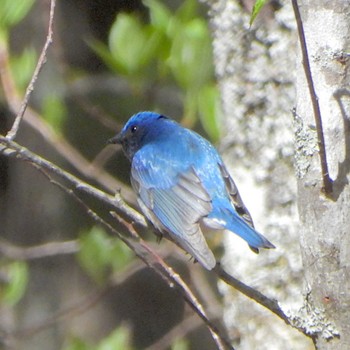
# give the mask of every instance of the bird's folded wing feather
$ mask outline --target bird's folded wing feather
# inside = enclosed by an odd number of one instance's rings
[[[191,167],[184,172],[170,176],[167,172],[167,165],[165,165],[161,171],[160,160],[157,160],[157,167],[152,166],[148,161],[146,165],[142,160],[134,157],[132,171],[132,182],[134,187],[138,192],[144,210],[146,215],[153,223],[157,227],[163,227],[178,244],[206,267],[211,270],[215,265],[215,259],[205,240],[200,228],[199,221],[210,213],[211,209],[211,201],[209,196],[202,184],[194,169]]]
[[[225,184],[227,190],[230,195],[231,201],[235,208],[237,212],[250,226],[254,228],[254,226],[252,218],[248,210],[244,204],[241,198],[237,187],[235,183],[229,174],[225,166],[221,163],[219,166],[221,174],[224,180]]]

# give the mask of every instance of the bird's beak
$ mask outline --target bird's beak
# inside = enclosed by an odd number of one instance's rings
[[[108,140],[107,143],[108,144],[120,144],[122,140],[122,136],[120,132],[119,134],[118,134],[114,137]]]

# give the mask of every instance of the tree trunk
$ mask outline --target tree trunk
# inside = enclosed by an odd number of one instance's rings
[[[322,183],[314,116],[300,56],[294,15],[290,3],[284,3],[280,9],[275,1],[259,15],[253,29],[249,29],[249,16],[240,5],[246,1],[217,0],[208,2],[213,41],[215,67],[222,97],[223,119],[226,135],[222,143],[232,176],[236,179],[242,196],[255,221],[257,229],[262,232],[277,246],[276,250],[262,253],[257,257],[251,256],[244,245],[230,235],[226,235],[226,253],[222,264],[233,274],[279,300],[283,307],[293,310],[299,323],[315,335],[317,349],[348,349],[350,342],[350,195],[347,177],[350,171],[350,106],[349,71],[350,1],[338,0],[333,2],[316,0],[300,2],[311,66],[322,114],[329,167],[334,186],[333,198],[326,198],[321,191]],[[276,318],[228,288],[222,287],[226,303],[225,321],[232,338],[241,349],[286,349],[310,349],[314,347],[310,341],[282,324]],[[293,166],[293,144],[296,140],[296,157],[297,188]],[[300,229],[296,212],[296,202],[299,208],[301,227]],[[304,273],[301,265],[299,241],[301,245]],[[297,106],[293,124],[291,110]]]
[[[249,14],[237,1],[220,0],[207,2],[210,7],[210,22],[213,35],[213,47],[216,73],[222,98],[224,134],[221,147],[230,171],[238,186],[240,193],[252,216],[257,229],[276,245],[277,249],[269,251],[264,250],[258,255],[253,254],[244,242],[228,231],[225,236],[225,255],[221,262],[228,272],[270,296],[279,300],[286,309],[299,309],[303,302],[302,287],[302,266],[299,245],[299,236],[296,197],[297,189],[293,164],[294,140],[292,111],[295,101],[294,74],[296,39],[295,22],[292,8],[289,3],[277,10],[268,7],[259,16],[253,29],[249,29]],[[300,333],[286,325],[275,316],[230,288],[220,285],[221,290],[224,295],[225,305],[225,322],[234,345],[241,349],[285,349],[288,342],[288,349],[298,350],[313,349],[312,342]]]
[[[316,349],[349,349],[350,345],[350,189],[348,181],[350,166],[350,54],[350,1],[338,0],[330,2],[325,0],[310,0],[299,2],[314,83],[320,106],[330,175],[334,182],[332,196],[326,197],[322,192],[322,176],[316,136],[314,115],[300,55],[297,61],[297,97],[296,122],[298,193],[298,205],[302,224],[301,235],[301,247],[307,287],[309,294],[308,301],[312,318],[310,326],[316,333]]]

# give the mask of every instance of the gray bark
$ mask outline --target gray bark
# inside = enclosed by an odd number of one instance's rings
[[[249,31],[249,17],[236,0],[208,1],[213,40],[215,67],[222,96],[223,119],[226,135],[222,144],[232,175],[237,181],[242,196],[255,221],[257,229],[265,234],[277,247],[275,251],[264,252],[257,257],[252,256],[245,245],[231,235],[226,235],[226,252],[223,262],[227,270],[269,295],[278,299],[293,320],[315,334],[318,349],[345,349],[350,342],[350,316],[349,239],[350,225],[349,214],[350,198],[348,182],[350,145],[349,138],[349,40],[349,1],[328,2],[316,0],[302,3],[303,17],[315,81],[324,121],[328,159],[332,177],[335,181],[335,192],[332,201],[321,194],[321,175],[312,107],[300,58],[297,53],[299,46],[292,7],[286,2],[279,10],[267,9],[259,17],[257,23]],[[313,348],[311,341],[283,324],[272,315],[223,285],[226,304],[225,321],[232,339],[240,349],[302,349]],[[296,105],[297,112],[293,122],[291,110]],[[297,187],[293,161],[293,155],[296,159]],[[297,202],[301,219],[299,223],[296,207]],[[305,276],[301,263],[300,242]]]
[[[302,223],[301,236],[302,257],[309,296],[308,302],[313,316],[310,326],[316,331],[316,349],[349,349],[350,339],[350,211],[350,190],[348,181],[350,168],[350,90],[349,59],[350,37],[350,1],[339,0],[331,2],[327,1],[314,0],[302,2],[301,11],[315,88],[320,104],[330,176],[334,181],[334,192],[329,199],[322,193],[321,170],[314,126],[315,124],[309,93],[299,55],[297,71],[297,100],[296,119],[298,127],[296,135],[297,145],[298,202],[300,217]]]
[[[215,66],[222,97],[224,134],[222,148],[232,176],[236,181],[244,201],[253,216],[256,228],[275,244],[277,249],[269,251],[263,251],[257,256],[250,252],[246,244],[229,233],[225,235],[225,255],[222,261],[226,270],[268,295],[281,301],[282,306],[287,310],[297,310],[303,303],[302,286],[302,268],[298,237],[298,221],[296,201],[296,184],[293,166],[294,139],[291,109],[295,100],[294,84],[295,48],[296,42],[295,23],[291,6],[284,6],[273,15],[271,10],[267,9],[253,29],[249,29],[249,14],[241,8],[237,1],[209,1]],[[221,289],[225,297],[225,322],[234,343],[240,349],[286,349],[286,343],[293,349],[306,349],[312,345],[310,340],[282,322],[278,318],[230,288],[222,285]]]

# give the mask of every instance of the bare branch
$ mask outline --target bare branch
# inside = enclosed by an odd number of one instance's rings
[[[144,217],[135,210],[129,207],[122,199],[119,193],[114,197],[99,190],[82,181],[58,167],[34,154],[25,148],[20,146],[14,142],[0,136],[0,152],[4,153],[5,155],[29,162],[48,176],[51,182],[57,185],[76,199],[93,219],[119,238],[143,261],[165,279],[171,288],[176,287],[180,293],[189,304],[208,326],[212,333],[214,338],[217,343],[224,338],[219,336],[217,330],[211,323],[207,317],[201,305],[178,274],[177,274],[165,263],[163,259],[152,250],[140,237],[131,223],[127,222],[114,212],[113,216],[126,227],[130,234],[130,238],[121,234],[93,211],[76,195],[74,191],[55,181],[47,174],[53,174],[66,181],[76,190],[81,190],[85,192],[113,208],[117,208],[129,216],[135,222],[143,226],[147,225],[146,224]],[[214,271],[224,281],[248,297],[265,307],[280,318],[287,324],[299,330],[306,335],[309,336],[305,330],[292,324],[288,318],[280,308],[277,301],[269,298],[258,291],[244,284],[226,272],[218,265],[217,265]],[[227,341],[223,341],[226,346]],[[219,349],[224,349],[224,347],[219,347]]]
[[[257,290],[243,283],[225,271],[221,268],[220,264],[216,264],[215,271],[219,278],[249,298],[253,300],[266,308],[277,316],[281,319],[288,325],[298,330],[305,335],[313,339],[313,335],[310,334],[306,329],[292,323],[288,317],[283,311],[280,307],[278,301],[273,299],[269,298]]]
[[[118,191],[114,196],[113,196],[102,191],[92,186],[63,170],[52,163],[36,155],[25,148],[10,140],[3,136],[0,136],[0,152],[7,156],[31,162],[30,163],[34,166],[40,169],[43,169],[67,181],[71,186],[88,194],[94,197],[108,205],[116,209],[122,210],[127,215],[135,222],[143,226],[147,226],[146,222],[143,216],[125,203]]]
[[[5,241],[1,239],[0,244],[0,254],[8,258],[16,260],[30,260],[61,255],[73,254],[79,251],[79,245],[77,240],[66,241],[62,242],[50,242],[48,243],[30,247],[22,247],[16,246]]]
[[[119,271],[117,275],[113,275],[112,277],[105,287],[100,288],[81,298],[76,302],[69,306],[61,309],[52,314],[51,316],[10,334],[4,336],[10,339],[18,339],[32,336],[52,326],[69,318],[76,317],[88,311],[99,302],[100,302],[110,289],[122,284],[125,280],[138,271],[143,265],[136,263],[128,265],[123,271]]]
[[[202,323],[200,319],[195,315],[191,315],[191,316],[187,318],[177,325],[171,329],[171,330],[155,343],[148,347],[146,350],[161,350],[170,348],[176,339],[181,339],[191,332],[198,328]]]
[[[54,129],[37,114],[37,113],[30,109],[26,115],[25,122],[31,126],[35,130],[40,133],[43,138],[62,156],[76,169],[82,174],[89,178],[94,180],[106,189],[113,192],[120,188],[123,188],[123,195],[128,202],[135,203],[135,196],[133,192],[119,181],[109,174],[101,167],[100,167],[95,163],[97,162],[91,163],[75,148],[66,140],[57,134]]]
[[[218,349],[223,350],[228,349],[235,350],[230,343],[212,323],[208,318],[202,306],[185,282],[182,280],[181,276],[174,272],[172,268],[165,263],[163,259],[150,248],[141,238],[136,231],[133,226],[121,218],[119,216],[118,220],[126,227],[133,237],[138,237],[141,246],[144,251],[142,256],[137,254],[141,259],[165,280],[168,284],[170,288],[175,288],[194,311],[205,323],[210,331]]]
[[[58,311],[49,317],[42,321],[37,322],[32,325],[11,334],[11,338],[24,338],[29,337],[52,326],[58,322],[63,320],[69,317],[77,316],[85,312],[90,309],[100,301],[106,294],[111,286],[107,286],[91,293],[87,296],[77,302],[73,305]]]
[[[114,192],[118,189],[122,188],[124,198],[130,203],[136,203],[135,195],[129,188],[105,171],[99,163],[100,159],[91,163],[75,148],[52,128],[38,113],[28,106],[26,112],[26,116],[23,121],[29,125],[41,135],[46,142],[76,169],[82,174],[88,178],[93,179],[105,189]],[[5,97],[8,105],[11,111],[16,114],[18,109],[21,108],[21,101],[10,69],[9,54],[6,47],[0,47],[0,75]]]
[[[305,36],[301,17],[297,0],[292,0],[292,3],[297,25],[303,60],[303,65],[310,94],[311,99],[313,108],[316,127],[317,131],[319,151],[322,172],[323,184],[323,188],[326,195],[332,193],[332,181],[330,178],[328,168],[326,153],[325,143],[323,131],[322,120],[320,108],[313,81],[308,54]]]
[[[48,177],[51,182],[59,187],[74,198],[78,203],[84,207],[89,216],[119,238],[148,266],[161,276],[168,284],[170,288],[176,288],[183,298],[201,319],[204,321],[211,333],[213,338],[217,345],[219,350],[229,349],[234,350],[230,343],[212,323],[207,317],[202,306],[182,278],[169,267],[159,255],[154,252],[138,234],[132,224],[129,223],[115,213],[112,213],[115,218],[127,228],[131,236],[130,238],[121,234],[108,223],[94,212],[91,208],[76,195],[74,191],[51,179],[44,169],[44,174]]]
[[[84,111],[91,119],[95,120],[105,127],[114,132],[121,129],[124,126],[119,123],[110,117],[107,112],[106,112],[100,107],[96,106],[96,105],[91,103],[76,93],[74,97],[78,106],[80,106]]]
[[[41,53],[36,67],[30,82],[26,90],[25,95],[21,104],[21,108],[17,115],[10,131],[8,132],[7,137],[9,140],[13,140],[15,138],[19,128],[19,126],[22,120],[28,104],[30,96],[33,90],[39,74],[41,70],[46,62],[47,56],[48,47],[52,44],[53,28],[54,15],[56,0],[51,0],[50,11],[49,19],[48,32],[44,46]]]

